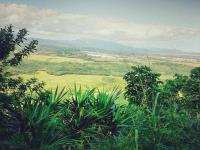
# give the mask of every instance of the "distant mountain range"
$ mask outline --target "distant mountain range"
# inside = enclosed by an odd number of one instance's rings
[[[88,39],[72,40],[58,40],[40,39],[36,39],[39,41],[39,45],[47,47],[58,48],[56,49],[62,48],[62,49],[66,47],[67,48],[73,48],[87,51],[100,52],[109,53],[128,54],[166,54],[170,55],[185,54],[183,51],[174,49],[158,48],[142,48],[132,47],[121,44],[114,42],[107,41],[101,40]]]

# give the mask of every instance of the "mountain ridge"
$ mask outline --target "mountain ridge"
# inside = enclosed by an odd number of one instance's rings
[[[66,48],[80,49],[80,50],[96,52],[112,53],[116,53],[123,54],[121,53],[128,54],[161,54],[174,55],[191,54],[187,52],[175,49],[161,48],[153,47],[155,48],[145,48],[133,47],[125,45],[115,42],[103,40],[86,39],[72,40],[59,40],[41,39],[37,38],[38,41],[41,46],[50,47],[54,47],[58,49],[61,48],[63,49]],[[192,54],[194,54],[195,53],[191,53]]]

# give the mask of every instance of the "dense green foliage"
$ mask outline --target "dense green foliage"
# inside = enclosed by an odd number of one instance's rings
[[[54,91],[49,91],[44,88],[44,83],[40,83],[35,79],[24,81],[20,78],[14,78],[9,72],[9,67],[18,65],[21,61],[23,57],[29,55],[35,48],[36,41],[30,46],[24,46],[25,50],[18,48],[17,52],[13,54],[16,49],[15,45],[21,46],[16,42],[23,43],[25,34],[21,30],[15,39],[11,26],[1,29],[0,36],[2,40],[0,47],[1,59],[0,58],[1,67],[0,80],[1,78],[0,93],[0,149],[6,150],[23,149],[31,150],[46,149],[128,149],[133,149],[137,150],[142,149],[147,150],[151,149],[174,150],[198,150],[200,147],[200,120],[199,115],[200,67],[192,69],[190,76],[176,75],[173,80],[168,80],[165,82],[160,82],[158,73],[153,72],[149,67],[143,66],[133,67],[131,71],[125,74],[124,78],[127,83],[125,91],[125,96],[129,101],[129,105],[118,105],[116,101],[122,91],[115,89],[112,91],[100,91],[97,89],[90,89],[83,91],[81,87],[67,90],[63,87],[60,91],[57,87]]]
[[[138,105],[141,104],[145,104],[145,103],[150,106],[152,106],[153,102],[148,100],[154,100],[156,97],[156,95],[159,91],[159,84],[163,82],[159,81],[160,74],[152,72],[152,71],[149,67],[145,66],[140,66],[142,67],[132,67],[133,71],[131,71],[125,74],[124,77],[125,81],[127,82],[127,86],[124,88],[126,89],[125,93],[125,97],[128,98],[128,99],[130,103],[134,103]]]
[[[200,109],[200,67],[197,67],[191,70],[191,72],[190,79],[189,79],[184,87],[185,96],[188,97],[189,101],[191,98],[192,102],[191,101],[192,108],[199,109]]]
[[[15,35],[12,25],[10,25],[8,26],[0,29],[0,60],[3,61],[3,64],[8,65],[15,66],[19,64],[22,60],[23,57],[27,56],[31,53],[32,53],[37,49],[35,49],[38,42],[35,40],[32,41],[28,44],[24,44],[24,43],[26,39],[27,31],[26,29],[22,29]]]

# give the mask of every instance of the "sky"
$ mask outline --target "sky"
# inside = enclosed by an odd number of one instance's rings
[[[60,40],[93,39],[111,41],[134,47],[137,47],[154,48],[152,47],[175,49],[191,52],[193,51],[200,52],[200,0],[41,0],[0,0],[0,26],[3,27],[9,24],[13,24],[18,29],[25,27],[29,30],[29,34],[31,37],[40,38]]]

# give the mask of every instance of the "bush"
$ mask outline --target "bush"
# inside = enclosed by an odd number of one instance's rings
[[[133,70],[129,72],[124,75],[124,78],[127,84],[125,88],[125,97],[128,98],[129,102],[129,103],[133,103],[139,105],[143,104],[147,104],[148,106],[152,106],[153,100],[155,99],[156,95],[159,91],[159,84],[162,83],[159,79],[160,75],[161,74],[155,73],[148,67],[146,66],[139,66],[137,67],[133,66],[132,69]]]
[[[190,78],[186,84],[184,88],[185,95],[186,97],[190,102],[190,104],[189,104],[191,109],[195,109],[199,111],[200,105],[200,67],[197,67],[191,70]]]
[[[175,101],[173,107],[167,108],[157,109],[158,106],[156,100],[153,107],[150,113],[148,108],[144,106],[137,106],[133,104],[127,107],[127,113],[132,117],[131,128],[127,130],[126,134],[103,139],[100,143],[101,144],[97,144],[91,145],[95,148],[102,149],[122,149],[126,150],[133,149],[142,149],[146,150],[151,149],[174,150],[172,149],[193,150],[198,150],[200,146],[199,137],[200,139],[200,121],[194,116],[190,114],[185,110],[177,110]]]

